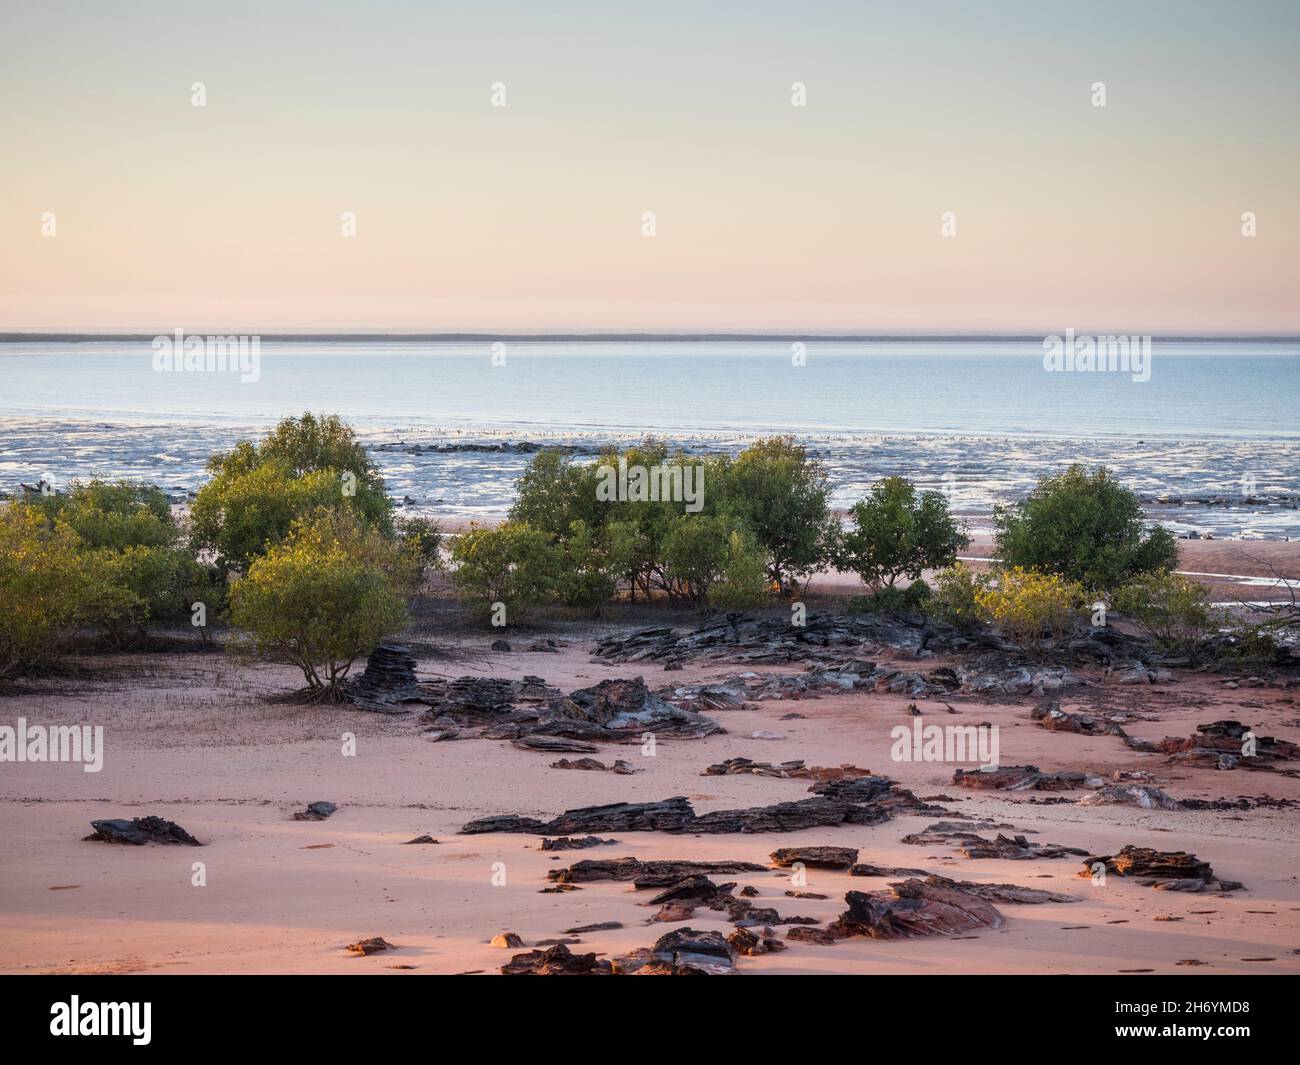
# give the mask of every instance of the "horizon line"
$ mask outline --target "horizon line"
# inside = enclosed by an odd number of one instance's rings
[[[390,340],[444,342],[458,341],[585,342],[636,341],[705,342],[736,341],[812,341],[839,342],[904,341],[1041,341],[1057,333],[995,332],[822,333],[768,332],[691,332],[687,333],[630,331],[519,333],[509,332],[400,332],[386,331],[264,332],[244,333],[221,330],[193,330],[186,335],[221,336],[249,336],[285,342],[307,342],[324,340],[360,342]],[[151,341],[159,336],[172,336],[174,330],[161,333],[88,331],[0,331],[0,343],[43,342]],[[1262,342],[1300,342],[1300,333],[1143,333],[1130,331],[1074,330],[1075,336],[1150,336],[1151,341],[1205,341],[1248,340]]]

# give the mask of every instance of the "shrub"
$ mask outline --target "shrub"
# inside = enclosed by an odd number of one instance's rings
[[[28,671],[57,654],[85,616],[90,605],[104,590],[79,551],[80,542],[68,526],[52,525],[41,511],[23,503],[13,502],[0,506],[0,610],[0,681]]]
[[[393,535],[392,505],[385,493],[382,478],[351,430],[336,416],[318,417],[308,413],[299,418],[286,418],[259,444],[241,440],[230,452],[214,454],[207,464],[212,477],[197,494],[191,510],[191,527],[195,548],[211,553],[221,570],[245,569],[252,560],[286,537],[294,523],[321,509],[350,509],[363,522],[388,535]]]
[[[784,588],[791,577],[806,577],[828,562],[838,524],[830,508],[828,479],[823,465],[807,456],[807,451],[790,437],[773,437],[753,443],[733,461],[722,461],[709,471],[718,483],[710,489],[721,496],[720,504],[749,528],[765,555],[766,575],[779,588]]]
[[[975,598],[980,615],[998,628],[1010,639],[1024,649],[1033,652],[1041,651],[1044,637],[1051,645],[1062,637],[1085,599],[1084,589],[1076,582],[1067,581],[1056,575],[1013,567],[999,571],[995,578],[986,585],[976,589]]]
[[[759,606],[767,599],[770,589],[767,573],[767,555],[751,536],[737,529],[729,536],[728,555],[721,580],[710,585],[706,598],[709,606],[729,610],[741,610]]]
[[[954,561],[956,552],[970,542],[964,527],[949,514],[946,498],[936,490],[917,494],[914,484],[904,478],[890,477],[875,485],[867,498],[855,504],[851,511],[854,528],[843,535],[835,553],[836,564],[841,568],[857,573],[870,588],[893,587],[899,576],[918,579],[924,569],[949,565]]]
[[[565,605],[594,611],[615,593],[615,581],[610,574],[607,553],[585,522],[579,520],[572,523],[567,537],[559,544],[560,570],[557,586],[558,597]]]
[[[1114,606],[1120,613],[1129,617],[1161,646],[1194,655],[1205,640],[1215,634],[1226,621],[1224,615],[1210,605],[1208,589],[1199,582],[1178,574],[1165,572],[1144,575],[1119,589],[1114,595]]]
[[[396,523],[397,534],[400,540],[418,559],[423,569],[441,569],[441,550],[443,538],[441,527],[432,519],[421,517],[404,517]]]
[[[766,590],[764,578],[764,554],[753,535],[741,522],[729,515],[696,515],[680,515],[663,539],[663,572],[670,594],[697,605],[711,600],[719,605],[751,604],[763,596]]]
[[[1059,476],[1042,479],[1029,497],[1012,507],[996,510],[997,548],[1004,565],[1026,567],[1054,573],[1094,591],[1111,591],[1141,573],[1170,571],[1177,562],[1177,544],[1167,530],[1158,526],[1144,534],[1141,506],[1135,494],[1115,480],[1104,467],[1091,474],[1077,464]]]
[[[495,527],[474,526],[456,538],[451,551],[453,567],[452,580],[462,601],[476,613],[485,617],[492,615],[496,603],[504,604],[509,623],[521,622],[531,609],[554,601],[559,591],[564,564],[562,553],[546,533],[521,523],[507,522]]]
[[[233,623],[247,632],[251,650],[302,669],[307,686],[296,695],[306,701],[341,701],[341,685],[355,660],[387,636],[402,630],[406,620],[406,598],[413,580],[411,556],[348,513],[327,512],[294,524],[288,537],[251,563],[247,573],[230,587],[230,612]]]
[[[963,562],[956,562],[935,574],[936,590],[928,605],[930,612],[939,618],[963,629],[972,629],[980,620],[977,592],[989,583],[989,574],[977,574]]]
[[[891,614],[923,609],[928,605],[932,594],[931,589],[925,581],[919,579],[904,587],[884,587],[864,596],[853,596],[847,601],[846,608],[851,613]]]
[[[179,617],[187,606],[185,591],[194,582],[200,566],[180,544],[181,533],[173,518],[169,501],[158,488],[123,482],[74,482],[66,494],[42,497],[33,503],[50,521],[73,532],[87,570],[94,576],[98,590],[95,600],[87,605],[85,621],[103,627],[117,645],[143,636],[150,624]]]
[[[568,536],[574,522],[581,521],[597,535],[608,517],[607,506],[597,498],[596,464],[577,464],[567,453],[553,449],[546,449],[536,454],[516,483],[516,497],[508,516],[512,523],[525,525],[546,533],[556,540]]]

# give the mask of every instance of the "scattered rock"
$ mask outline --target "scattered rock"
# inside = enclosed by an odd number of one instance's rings
[[[583,758],[574,760],[562,759],[551,764],[551,768],[592,771],[608,771],[623,775],[629,775],[639,771],[624,760],[617,760],[611,765],[606,765],[597,759],[589,758]]]
[[[983,897],[936,876],[925,881],[914,879],[891,885],[888,890],[868,893],[851,891],[844,896],[849,908],[828,929],[832,936],[839,938],[861,935],[882,939],[893,939],[935,935],[948,935],[983,928],[999,928],[1005,923],[1002,915]]]
[[[503,815],[474,820],[460,829],[464,833],[512,832],[553,835],[608,831],[648,831],[714,833],[784,832],[846,824],[877,824],[902,813],[943,814],[947,811],[921,802],[913,794],[885,777],[875,777],[819,782],[812,786],[813,798],[739,810],[724,810],[697,816],[688,799],[680,796],[649,803],[619,803],[569,810],[547,822],[519,815]]]
[[[1092,877],[1097,864],[1102,864],[1108,873],[1135,879],[1139,884],[1162,890],[1193,892],[1225,891],[1242,890],[1242,885],[1236,882],[1218,880],[1209,863],[1200,861],[1192,854],[1185,852],[1160,852],[1152,849],[1127,845],[1116,855],[1089,856],[1085,859],[1081,877]]]
[[[346,684],[343,694],[359,709],[386,714],[402,714],[411,712],[414,708],[413,704],[428,704],[429,698],[418,682],[415,671],[415,660],[408,646],[394,643],[382,643],[369,654],[366,667],[362,674]]]
[[[523,940],[516,932],[504,932],[494,936],[489,945],[498,948],[510,948],[515,949],[523,946]]]
[[[595,745],[588,743],[556,736],[550,736],[538,734],[531,734],[518,737],[512,740],[512,745],[520,749],[550,752],[590,753],[599,750]]]
[[[808,867],[846,870],[856,863],[858,856],[858,849],[854,848],[822,846],[824,847],[803,847],[781,848],[771,853],[770,858],[776,867],[788,868],[798,863]]]
[[[826,929],[808,926],[797,926],[789,929],[786,933],[786,940],[796,940],[814,943],[820,945],[830,945],[836,942],[836,936]]]
[[[1290,741],[1254,736],[1253,754],[1246,755],[1247,734],[1252,734],[1251,727],[1231,718],[1197,726],[1197,734],[1189,737],[1169,737],[1155,742],[1126,737],[1130,747],[1138,751],[1169,754],[1171,763],[1194,767],[1227,770],[1242,768],[1272,770],[1277,762],[1293,760],[1300,756],[1300,747]]]
[[[1012,904],[1071,903],[1082,901],[1079,896],[1003,883],[988,884],[965,881],[955,881],[939,876],[932,875],[924,877],[925,883],[939,886],[955,888],[968,893],[974,894],[990,902]]]
[[[674,930],[661,937],[648,952],[637,952],[615,962],[618,972],[640,975],[730,975],[735,973],[736,950],[719,931],[697,931],[688,927]]]
[[[1130,805],[1145,809],[1182,810],[1182,804],[1157,787],[1130,784],[1121,784],[1103,787],[1079,799],[1080,805]]]
[[[176,823],[152,815],[141,818],[96,820],[91,822],[93,832],[84,840],[135,845],[143,845],[151,843],[203,846],[200,842]]]
[[[565,935],[579,935],[587,933],[620,929],[624,927],[622,923],[617,921],[608,921],[580,926],[565,930]]]
[[[873,614],[848,617],[816,611],[807,614],[804,627],[790,626],[788,613],[730,613],[707,621],[690,633],[679,633],[666,626],[644,629],[621,638],[608,638],[597,643],[596,660],[615,662],[647,661],[678,662],[701,658],[760,663],[775,663],[812,660],[825,661],[839,651],[859,650],[869,644],[882,644],[912,651],[966,643],[954,629],[913,614],[890,620]]]
[[[1031,719],[1038,721],[1041,726],[1049,731],[1066,732],[1088,735],[1115,735],[1126,738],[1126,734],[1119,724],[1089,715],[1075,714],[1061,710],[1059,702],[1052,701],[1031,710]]]
[[[1081,786],[1084,780],[1084,774],[1044,774],[1034,765],[1002,766],[985,769],[966,770],[962,769],[955,770],[952,783],[965,788],[980,790],[1043,790],[1047,791],[1068,790]]]
[[[563,883],[576,883],[608,880],[622,882],[632,882],[637,889],[665,888],[696,875],[733,875],[748,872],[766,872],[766,867],[751,862],[737,861],[718,861],[708,862],[661,860],[643,861],[630,856],[616,859],[581,860],[566,868],[547,871],[548,879]]]
[[[541,843],[541,851],[558,851],[578,849],[586,849],[591,847],[617,844],[618,840],[601,838],[593,835],[578,838],[566,836],[553,839],[543,839]]]
[[[1087,855],[1086,851],[1057,844],[1030,842],[1023,834],[1010,837],[1000,833],[992,841],[970,831],[967,826],[942,822],[929,826],[920,833],[905,835],[901,841],[906,844],[927,846],[938,845],[954,845],[966,857],[972,859],[997,859],[1022,860],[1039,858],[1056,859],[1072,855]]]
[[[723,775],[753,775],[769,777],[808,779],[819,781],[850,779],[871,776],[870,770],[846,764],[836,768],[826,767],[806,766],[803,760],[793,760],[777,764],[753,761],[747,758],[735,757],[707,767],[702,775],[712,776]]]
[[[516,955],[500,969],[503,975],[611,975],[613,970],[610,961],[598,959],[596,953],[572,954],[566,945],[560,943],[541,950],[536,950]]]
[[[349,952],[359,955],[368,955],[394,949],[394,945],[388,942],[381,937],[372,937],[349,944],[346,948]]]

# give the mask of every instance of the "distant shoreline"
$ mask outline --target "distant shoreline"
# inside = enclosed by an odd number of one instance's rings
[[[875,334],[771,333],[659,333],[637,332],[571,333],[460,332],[452,333],[400,333],[386,332],[294,333],[248,332],[240,327],[220,330],[191,330],[192,335],[257,335],[263,340],[296,343],[328,341],[343,342],[450,342],[493,341],[591,343],[604,342],[787,342],[810,341],[842,343],[885,342],[915,342],[919,343],[997,341],[1041,342],[1047,333],[939,333]],[[157,336],[171,333],[151,333],[0,332],[0,343],[66,343],[126,341],[150,342]],[[1278,334],[1151,334],[1153,342],[1172,341],[1202,343],[1241,341],[1268,343],[1299,343],[1300,335]],[[1093,330],[1085,332],[1090,336],[1146,335],[1132,331]]]

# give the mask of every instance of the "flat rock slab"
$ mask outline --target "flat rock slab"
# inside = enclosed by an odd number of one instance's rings
[[[553,839],[542,839],[541,846],[541,851],[558,851],[584,849],[599,846],[615,845],[620,841],[613,839],[609,839],[590,835],[583,837],[572,837],[566,836]]]
[[[534,950],[516,955],[499,970],[504,975],[611,975],[614,969],[608,960],[599,959],[595,953],[573,954],[565,944],[557,944],[542,950]]]
[[[1234,881],[1222,881],[1217,877],[1209,863],[1198,860],[1195,855],[1187,852],[1161,852],[1153,849],[1128,845],[1115,855],[1088,856],[1079,877],[1093,877],[1099,865],[1104,867],[1106,872],[1122,877],[1133,878],[1140,884],[1162,890],[1184,891],[1193,893],[1241,890],[1243,885]]]
[[[771,853],[770,858],[775,866],[785,868],[798,864],[810,867],[843,870],[847,870],[856,863],[859,853],[857,848],[836,847],[794,847],[779,849]]]
[[[737,757],[706,767],[702,774],[706,776],[737,775],[753,775],[778,778],[808,779],[819,781],[854,779],[871,776],[870,770],[846,764],[838,767],[806,766],[803,760],[793,760],[777,764],[754,761],[750,759]]]
[[[815,827],[880,824],[898,814],[944,815],[948,810],[927,804],[885,777],[871,777],[814,783],[811,798],[746,809],[717,811],[698,816],[687,798],[680,796],[649,803],[619,803],[569,810],[548,821],[520,815],[504,815],[478,819],[463,826],[462,834],[504,832],[558,835],[628,831],[655,831],[717,834],[795,831]]]
[[[1082,787],[1087,777],[1082,773],[1045,774],[1033,765],[1001,766],[991,769],[955,770],[952,783],[968,789],[1018,791],[1024,790],[1059,791]]]
[[[937,935],[949,935],[984,928],[998,928],[1004,924],[1004,919],[997,909],[982,897],[942,878],[929,878],[925,881],[912,879],[890,886],[888,890],[868,893],[851,891],[844,896],[849,908],[827,929],[835,939],[860,935],[881,939],[895,939]]]
[[[147,816],[142,818],[97,820],[91,822],[93,832],[84,840],[134,845],[143,845],[151,843],[196,846],[203,846],[200,842],[178,824],[155,816]]]
[[[632,882],[637,889],[665,888],[696,875],[734,875],[747,872],[766,872],[767,868],[756,863],[741,861],[683,861],[661,860],[642,861],[633,857],[624,857],[615,859],[591,859],[579,861],[568,867],[547,871],[548,880],[563,883],[576,883],[602,881]]]

